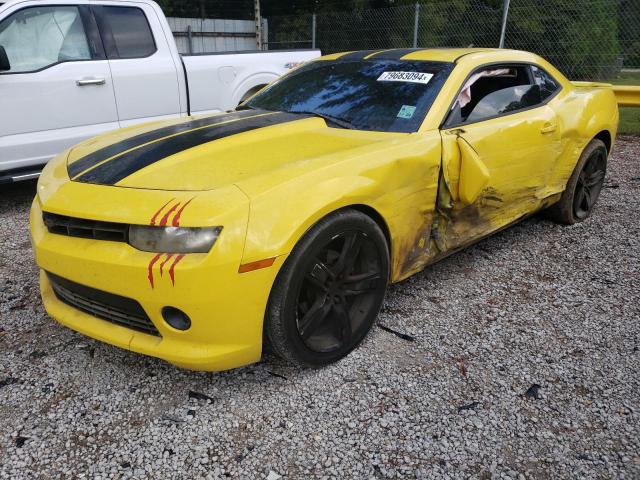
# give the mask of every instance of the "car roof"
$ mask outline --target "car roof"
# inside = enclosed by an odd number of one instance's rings
[[[317,59],[326,61],[351,59],[355,60],[407,60],[453,62],[458,62],[462,59],[484,63],[492,61],[536,61],[540,58],[531,53],[515,50],[491,48],[403,48],[397,49],[367,50],[346,52],[342,52],[324,56]]]

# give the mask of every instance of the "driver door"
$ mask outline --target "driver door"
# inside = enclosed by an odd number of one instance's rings
[[[552,95],[542,92],[528,65],[499,65],[474,72],[458,97],[441,133],[443,144],[442,174],[438,202],[438,208],[442,215],[436,236],[440,252],[460,248],[505,226],[540,208],[543,202],[548,175],[560,152],[560,136],[556,114],[546,103]],[[480,80],[468,86],[473,77]]]

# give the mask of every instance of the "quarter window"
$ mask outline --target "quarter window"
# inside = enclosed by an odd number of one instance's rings
[[[542,101],[544,101],[555,93],[559,88],[558,83],[545,71],[539,67],[535,66],[531,67],[535,83],[540,87]]]
[[[122,59],[141,58],[146,57],[152,54],[156,51],[156,47],[153,35],[146,17],[144,13],[141,9],[132,7],[124,7],[104,6],[102,12],[102,29],[111,33],[113,46],[108,54],[110,59],[118,58]]]
[[[88,60],[92,58],[84,27],[79,9],[74,6],[47,6],[26,8],[15,13],[0,23],[0,45],[4,47],[10,62],[11,68],[8,73],[23,73],[41,70],[61,62],[70,61]]]

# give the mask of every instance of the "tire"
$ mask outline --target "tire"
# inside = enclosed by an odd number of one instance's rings
[[[584,221],[592,213],[602,188],[606,172],[608,151],[604,143],[597,139],[593,139],[583,151],[559,201],[545,211],[545,215],[551,220],[560,224],[570,225]]]
[[[334,213],[319,221],[304,235],[295,247],[279,273],[270,296],[265,321],[265,340],[272,352],[290,362],[305,367],[320,367],[334,362],[344,357],[360,344],[373,325],[383,302],[389,278],[389,252],[385,235],[375,221],[361,212],[345,209]]]

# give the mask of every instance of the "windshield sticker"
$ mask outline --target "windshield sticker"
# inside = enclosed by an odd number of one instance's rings
[[[430,81],[434,74],[418,72],[384,72],[378,77],[377,81],[405,82],[426,84]]]
[[[409,119],[412,118],[415,112],[416,108],[415,106],[403,105],[400,109],[397,115],[397,118]]]

